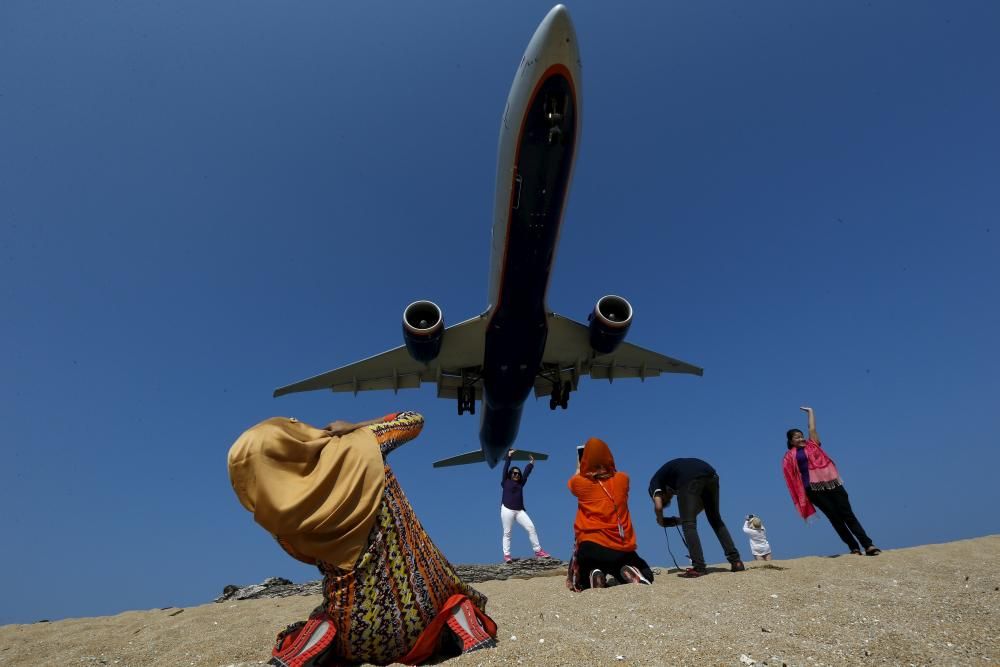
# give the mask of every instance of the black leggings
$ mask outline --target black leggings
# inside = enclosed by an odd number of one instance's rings
[[[621,568],[626,565],[631,565],[637,568],[646,579],[652,583],[653,579],[653,574],[648,564],[634,551],[625,552],[613,550],[592,542],[581,542],[578,546],[576,555],[580,581],[579,586],[583,589],[590,588],[590,574],[594,569],[601,570],[604,574],[614,576],[619,582],[623,583],[620,573]]]
[[[839,536],[851,551],[860,551],[862,547],[866,550],[874,544],[866,533],[853,512],[846,489],[842,485],[828,490],[820,490],[806,489],[807,496],[812,503],[827,517]]]

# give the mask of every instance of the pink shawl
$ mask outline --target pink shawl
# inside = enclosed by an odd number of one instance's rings
[[[810,482],[810,488],[816,490],[832,489],[842,484],[839,474],[833,461],[816,441],[808,440],[803,448],[807,457]],[[806,493],[796,457],[796,448],[791,448],[786,453],[782,462],[782,470],[794,505],[802,518],[807,519],[816,512]]]

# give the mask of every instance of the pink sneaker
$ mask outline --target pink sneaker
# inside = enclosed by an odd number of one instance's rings
[[[547,558],[551,558],[550,554],[541,549],[539,549],[539,550],[535,552],[535,558],[543,559]]]
[[[503,558],[503,562],[506,563],[511,563],[513,559],[510,555],[506,554],[504,554]]]

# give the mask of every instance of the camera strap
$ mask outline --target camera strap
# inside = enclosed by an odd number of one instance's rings
[[[595,480],[599,485],[611,503],[615,513],[619,535],[624,545],[625,542],[625,534],[620,515],[616,504],[613,498],[601,482],[600,480]]]

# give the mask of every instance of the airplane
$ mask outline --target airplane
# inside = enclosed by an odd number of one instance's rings
[[[422,383],[436,383],[438,397],[457,401],[458,414],[475,414],[477,401],[481,402],[480,449],[433,463],[436,468],[484,461],[492,468],[509,452],[517,436],[524,403],[532,390],[537,397],[550,396],[549,409],[567,408],[570,395],[585,374],[595,379],[647,378],[670,372],[702,376],[703,369],[623,341],[633,320],[633,307],[623,296],[609,295],[599,298],[585,325],[549,311],[546,296],[581,131],[581,66],[575,30],[566,7],[557,4],[542,20],[524,52],[508,95],[499,134],[488,304],[484,313],[446,328],[441,307],[429,300],[416,300],[404,309],[402,325],[403,345],[355,363],[274,390],[275,397],[295,392],[326,389],[338,392],[417,388]],[[545,454],[518,450],[513,458],[545,458]]]

